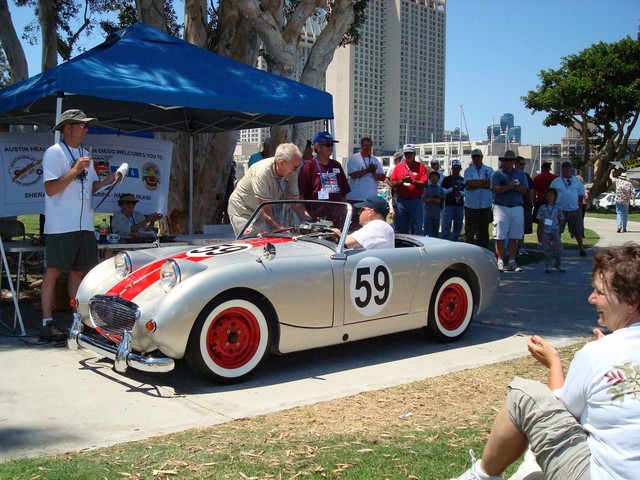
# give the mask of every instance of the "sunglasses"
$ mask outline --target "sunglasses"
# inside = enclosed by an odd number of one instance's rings
[[[121,201],[123,202],[119,202],[123,205],[132,205],[132,204],[134,205],[138,202],[134,201]]]
[[[80,123],[74,124],[80,127],[82,129],[88,129],[89,127],[87,123],[83,122]]]

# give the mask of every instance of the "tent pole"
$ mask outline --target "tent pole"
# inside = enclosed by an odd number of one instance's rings
[[[193,236],[193,135],[189,135],[189,234]]]
[[[62,112],[62,102],[63,98],[59,96],[56,100],[56,109],[55,124],[57,124],[60,120],[60,119]],[[60,142],[60,131],[55,131],[54,137],[54,141],[56,144]]]

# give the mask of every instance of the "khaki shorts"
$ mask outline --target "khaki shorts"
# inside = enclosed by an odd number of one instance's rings
[[[520,239],[524,237],[524,212],[522,206],[507,207],[495,204],[493,210],[494,236],[495,240]]]
[[[60,270],[63,272],[75,271],[86,272],[98,264],[98,257],[97,246],[94,231],[82,231],[70,232],[58,234],[46,234],[46,267]]]
[[[568,480],[588,480],[590,476],[590,464],[591,454],[587,441],[587,435],[582,426],[566,408],[562,402],[555,397],[549,388],[541,383],[516,377],[510,384],[507,399],[508,414],[514,424],[529,440],[530,447],[546,478]]]

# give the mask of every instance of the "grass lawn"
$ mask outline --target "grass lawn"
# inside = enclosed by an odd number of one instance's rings
[[[546,382],[547,370],[530,357],[463,371],[409,384],[248,419],[231,421],[222,425],[178,433],[91,451],[0,463],[0,479],[87,479],[155,479],[160,478],[185,479],[327,479],[374,480],[387,479],[440,480],[459,475],[470,466],[468,451],[471,447],[480,456],[496,412],[504,400],[507,384],[517,375]],[[582,344],[560,350],[565,366]]]
[[[609,209],[603,209],[599,210],[587,211],[586,215],[590,217],[601,218],[605,218],[615,220],[616,216],[615,210]],[[640,208],[634,208],[630,209],[628,219],[630,221],[640,222]]]

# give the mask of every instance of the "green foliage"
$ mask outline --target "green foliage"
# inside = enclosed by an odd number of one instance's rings
[[[0,48],[0,88],[8,86],[10,81],[10,71],[9,67],[4,51]]]
[[[628,37],[613,43],[597,43],[577,54],[564,57],[559,68],[540,71],[539,77],[541,82],[535,90],[522,97],[525,106],[535,112],[547,112],[543,125],[548,126],[560,125],[575,128],[583,137],[583,152],[581,162],[573,162],[582,169],[593,163],[595,174],[592,191],[594,195],[606,190],[610,182],[608,174],[611,162],[631,158],[638,158],[640,143],[630,144],[629,138],[640,117],[640,39],[636,40]]]

